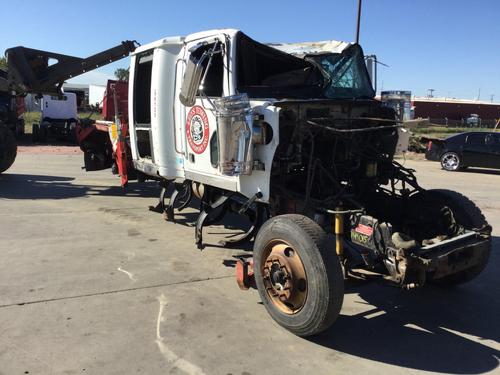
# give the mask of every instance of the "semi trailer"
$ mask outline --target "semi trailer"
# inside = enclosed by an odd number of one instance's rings
[[[447,190],[426,190],[418,184],[415,172],[394,160],[401,124],[396,118],[394,110],[377,101],[364,61],[363,50],[359,44],[333,41],[303,43],[265,44],[257,42],[239,30],[223,29],[198,33],[183,37],[168,37],[135,49],[131,55],[127,119],[121,119],[130,136],[121,140],[128,143],[134,169],[147,178],[157,180],[162,187],[157,209],[169,221],[175,221],[177,212],[190,204],[199,209],[194,235],[196,247],[203,249],[203,227],[223,221],[227,213],[237,214],[250,222],[249,229],[238,238],[226,238],[221,245],[232,246],[253,239],[253,259],[241,259],[237,266],[240,288],[255,286],[267,311],[279,324],[299,336],[311,336],[326,330],[334,323],[342,307],[345,278],[374,276],[405,289],[419,288],[428,283],[451,286],[472,280],[486,267],[491,249],[491,227],[477,206],[461,193]]]

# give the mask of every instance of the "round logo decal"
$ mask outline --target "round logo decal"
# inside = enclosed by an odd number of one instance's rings
[[[204,152],[207,147],[209,140],[209,124],[207,115],[203,108],[199,106],[193,106],[189,112],[187,118],[186,126],[187,138],[189,145],[194,152],[200,154]]]

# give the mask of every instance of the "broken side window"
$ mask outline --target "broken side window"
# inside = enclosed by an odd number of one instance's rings
[[[270,97],[277,98],[322,99],[340,99],[373,98],[375,94],[367,71],[362,50],[358,45],[352,45],[341,53],[329,53],[318,55],[309,55],[303,59],[255,41],[240,32],[237,37],[237,90],[241,93],[247,93],[249,97],[260,98]]]
[[[223,71],[224,73],[223,54],[221,53],[213,53],[211,63],[206,73],[205,80],[203,84],[203,92],[206,96],[217,97],[223,97]],[[200,59],[204,52],[211,51],[214,47],[216,43],[212,43],[201,47],[197,49],[193,53],[196,59]],[[203,62],[203,66],[204,70],[207,69],[208,63],[210,59],[208,56]],[[198,96],[201,94],[198,92]],[[220,42],[219,45],[220,48]]]
[[[237,86],[238,92],[245,93],[251,97],[308,97],[321,95],[323,80],[321,73],[314,65],[304,60],[252,40],[243,33],[239,33],[237,37]]]
[[[151,124],[151,80],[153,60],[153,49],[137,57],[136,67],[134,77],[134,114],[135,122],[139,124]]]

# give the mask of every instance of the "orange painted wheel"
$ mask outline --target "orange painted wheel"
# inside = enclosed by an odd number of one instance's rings
[[[254,246],[254,273],[256,285],[263,303],[272,318],[282,326],[299,336],[310,336],[320,333],[331,326],[339,314],[342,305],[344,288],[342,268],[335,252],[335,244],[318,224],[306,216],[293,214],[276,216],[266,221],[257,234]]]
[[[264,252],[261,267],[264,271],[264,284],[269,297],[276,307],[286,314],[293,314],[299,311],[303,306],[307,297],[307,279],[306,272],[298,251],[285,241],[281,240],[270,241]]]

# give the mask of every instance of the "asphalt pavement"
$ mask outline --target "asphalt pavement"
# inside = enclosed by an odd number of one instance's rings
[[[201,253],[194,244],[194,210],[187,210],[176,224],[165,222],[160,215],[149,211],[148,206],[156,204],[159,189],[153,181],[143,184],[131,183],[127,189],[119,188],[119,180],[108,171],[86,172],[81,169],[83,159],[80,154],[38,154],[28,150],[19,154],[14,166],[0,178],[0,374],[239,374],[402,374],[426,372],[464,374],[499,373],[500,342],[500,172],[479,170],[453,173],[441,171],[438,163],[409,159],[404,164],[415,169],[422,185],[427,188],[449,188],[467,195],[478,204],[494,229],[493,250],[488,267],[475,281],[451,290],[429,287],[408,291],[371,282],[348,286],[340,317],[330,330],[312,339],[299,338],[281,328],[267,315],[256,290],[240,291],[234,277],[235,255],[246,254],[247,248],[228,249],[215,245],[222,235],[231,232],[231,225],[205,228],[207,246]]]

